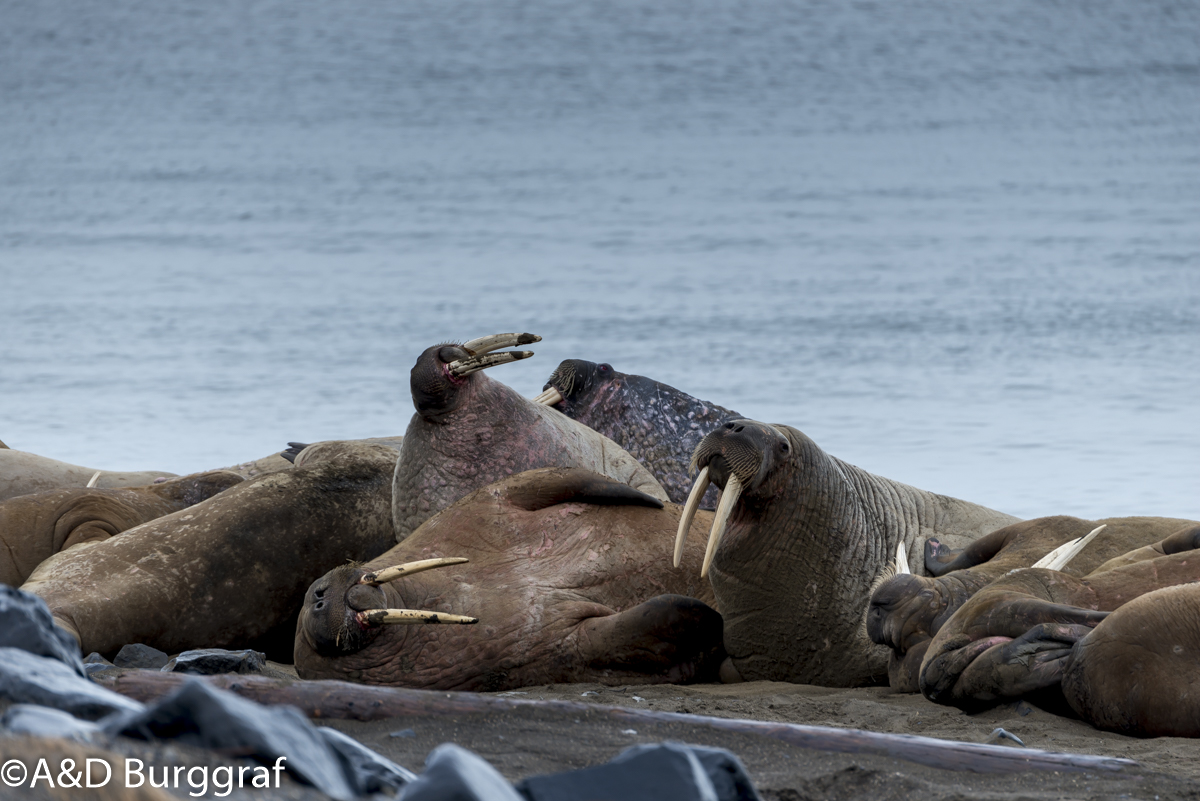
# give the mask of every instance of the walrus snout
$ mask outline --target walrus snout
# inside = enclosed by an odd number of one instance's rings
[[[573,400],[576,396],[592,391],[599,382],[614,378],[618,375],[611,365],[604,363],[599,364],[581,359],[569,359],[560,363],[543,387],[543,392],[532,400],[536,403],[552,406]]]
[[[932,620],[941,607],[929,579],[911,574],[898,574],[881,583],[871,595],[866,618],[866,633],[872,642],[890,647],[899,654],[905,653],[915,637],[922,639],[929,636],[929,627],[924,620]]]
[[[309,641],[318,652],[327,655],[359,651],[378,635],[379,629],[359,623],[358,614],[362,611],[386,606],[385,594],[379,587],[361,583],[360,579],[366,573],[360,568],[346,565],[335,569],[313,583],[307,592],[300,616],[299,625]]]
[[[710,481],[724,489],[730,476],[735,476],[745,490],[752,491],[758,487],[778,462],[787,458],[791,450],[788,438],[772,426],[755,421],[739,419],[729,421],[703,438],[693,453],[691,470],[696,471],[708,467]]]
[[[458,408],[464,401],[465,395],[461,390],[470,375],[493,366],[531,357],[533,353],[529,351],[514,351],[494,352],[501,348],[541,341],[541,336],[526,333],[492,334],[459,345],[450,343],[432,346],[423,352],[410,372],[410,387],[415,408],[422,417],[434,421]]]

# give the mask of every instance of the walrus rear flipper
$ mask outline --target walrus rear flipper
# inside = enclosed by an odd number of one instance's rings
[[[952,571],[973,567],[992,559],[1013,538],[1014,534],[1010,527],[1005,527],[988,534],[970,543],[966,548],[954,550],[935,539],[930,539],[925,542],[924,561],[926,570],[931,576],[938,577]]]
[[[603,505],[636,505],[661,509],[664,505],[661,501],[628,485],[599,474],[579,468],[544,468],[526,473],[533,479],[509,488],[507,498],[511,504],[527,511],[536,511],[562,503],[585,503]]]
[[[581,655],[591,669],[613,678],[644,674],[647,681],[660,680],[674,683],[715,681],[725,654],[722,642],[723,622],[720,614],[699,600],[682,595],[659,595],[626,611],[602,617],[589,618],[582,623],[580,633]]]
[[[288,448],[279,454],[281,457],[294,464],[296,458],[303,450],[309,446],[310,443],[288,442]]]

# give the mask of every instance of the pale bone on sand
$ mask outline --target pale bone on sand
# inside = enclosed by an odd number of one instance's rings
[[[474,624],[478,622],[478,618],[466,616],[417,610],[385,608],[359,611],[357,615],[359,622],[364,625],[433,624]],[[470,562],[468,558],[448,557],[423,560],[406,563],[363,575],[359,580],[360,584],[375,586],[431,569]]]
[[[725,489],[721,494],[711,530],[701,571],[701,578],[706,576],[713,560],[717,548],[724,533],[730,516],[743,488],[741,481],[732,473],[727,480]],[[699,473],[687,500],[677,534],[673,563],[676,568],[680,566],[682,551],[685,539],[701,500],[710,483],[708,468],[704,467]]]

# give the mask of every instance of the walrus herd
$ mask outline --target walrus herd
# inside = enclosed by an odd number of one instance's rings
[[[970,710],[1023,696],[1075,714],[1101,728],[1137,735],[1200,736],[1200,523],[1166,518],[1028,520],[889,480],[839,460],[793,427],[760,423],[651,379],[582,360],[564,361],[533,400],[521,396],[483,371],[527,357],[540,336],[513,333],[427,347],[410,372],[414,413],[403,436],[307,444],[228,468],[180,477],[157,471],[121,473],[83,468],[0,446],[0,580],[40,596],[84,652],[110,657],[127,644],[142,643],[173,654],[186,649],[255,647],[295,666],[299,676],[432,689],[506,690],[538,683],[581,681],[620,683],[771,680],[838,686],[881,684]]]

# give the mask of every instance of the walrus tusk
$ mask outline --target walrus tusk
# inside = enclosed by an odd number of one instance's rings
[[[1100,531],[1106,528],[1106,524],[1102,524],[1085,536],[1071,541],[1055,549],[1031,566],[1053,570],[1061,570],[1092,541]]]
[[[357,617],[361,623],[374,626],[381,625],[412,624],[474,624],[478,622],[478,618],[452,614],[433,612],[421,610],[397,609],[381,609],[365,610],[357,613]]]
[[[706,576],[715,554],[716,549],[725,531],[728,519],[743,488],[737,476],[731,474],[722,493],[710,534],[701,573],[702,578]]]
[[[559,390],[553,387],[551,387],[530,400],[535,403],[543,405],[552,406],[557,404],[563,400],[563,396]]]
[[[542,338],[537,335],[526,333],[506,333],[486,336],[465,342],[461,347],[473,356],[480,356],[499,349],[540,342]]]
[[[98,480],[101,475],[102,471],[96,471],[86,485],[87,488],[94,488],[97,484]]]
[[[371,586],[375,586],[392,581],[405,576],[412,575],[427,570],[441,567],[469,562],[469,558],[453,557],[451,558],[436,558],[412,562],[386,568],[382,570],[365,574],[360,578],[358,583]]]
[[[493,366],[531,357],[535,353],[528,351],[503,351],[505,352],[494,353],[457,360],[448,364],[447,368],[452,377],[461,378],[476,372]]]
[[[904,542],[901,540],[898,545],[896,557],[896,574],[910,574],[908,559]]]
[[[692,489],[686,501],[681,517],[674,549],[673,565],[676,569],[680,566],[685,540],[702,498],[710,485],[709,468],[706,466],[699,471]]]

